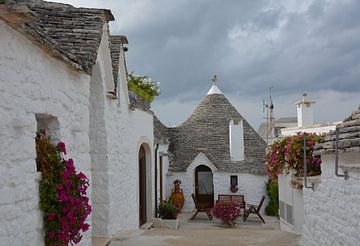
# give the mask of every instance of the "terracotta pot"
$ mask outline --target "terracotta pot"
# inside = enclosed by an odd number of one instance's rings
[[[184,195],[179,183],[175,183],[174,186],[174,190],[173,188],[172,193],[170,197],[172,201],[175,205],[177,209],[177,212],[180,212],[184,205],[184,201],[185,201]]]

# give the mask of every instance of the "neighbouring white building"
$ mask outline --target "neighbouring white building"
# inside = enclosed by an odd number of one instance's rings
[[[141,104],[133,97],[129,98],[124,50],[127,40],[125,36],[110,36],[108,22],[114,20],[110,11],[102,9],[76,8],[70,5],[38,1],[0,1],[0,154],[1,158],[0,171],[0,242],[4,245],[43,245],[42,217],[38,204],[39,197],[38,185],[41,174],[36,169],[36,154],[34,138],[38,129],[46,128],[55,141],[63,140],[67,145],[68,156],[74,159],[76,167],[88,176],[91,184],[90,197],[93,210],[90,218],[91,230],[86,233],[81,245],[91,245],[91,237],[108,239],[118,232],[124,230],[138,230],[139,226],[154,217],[154,172],[153,113]]]
[[[293,232],[300,234],[303,232],[304,216],[304,205],[303,188],[302,180],[295,180],[290,173],[287,175],[279,175],[278,179],[279,189],[280,225],[282,230]],[[314,124],[314,110],[312,105],[316,102],[307,98],[305,93],[302,100],[296,103],[297,111],[297,127],[294,127],[281,129],[281,136],[290,136],[297,135],[299,132],[314,133],[321,135],[325,134],[335,129],[340,122],[336,122],[327,124]]]
[[[278,138],[281,134],[282,129],[295,127],[298,125],[297,122],[297,117],[283,117],[276,119],[270,123],[269,122],[265,122],[260,125],[257,132],[268,145],[269,145],[273,144],[274,140]]]
[[[165,127],[155,116],[154,120],[155,132],[155,142],[159,144],[158,150],[160,169],[158,194],[160,198],[165,199],[170,196],[173,185],[173,181],[179,179],[185,196],[185,202],[184,211],[191,211],[195,208],[190,194],[195,193],[199,200],[211,204],[218,199],[218,194],[241,194],[245,196],[245,201],[258,205],[262,195],[266,195],[265,186],[266,177],[263,169],[265,154],[266,144],[246,120],[231,104],[217,86],[213,84],[206,96],[186,121],[177,127]]]
[[[290,136],[295,135],[299,132],[315,133],[319,135],[323,134],[335,129],[336,125],[342,122],[337,122],[317,124],[314,123],[314,108],[313,106],[316,102],[308,99],[305,92],[302,100],[296,103],[297,111],[297,125],[295,126],[283,128],[281,130],[281,136]]]

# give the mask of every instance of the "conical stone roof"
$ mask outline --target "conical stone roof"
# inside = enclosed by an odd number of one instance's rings
[[[246,120],[239,113],[232,105],[223,94],[216,93],[212,93],[207,95],[185,122],[179,126],[174,128],[169,128],[168,135],[169,142],[170,162],[169,170],[176,171],[184,171],[197,156],[200,152],[204,153],[208,158],[220,171],[235,172],[263,173],[264,159],[266,144]],[[230,156],[229,131],[229,124],[232,119],[236,123],[243,119],[244,139],[244,149],[245,159],[242,161],[231,161]]]

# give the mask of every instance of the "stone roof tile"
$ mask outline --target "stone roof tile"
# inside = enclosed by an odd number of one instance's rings
[[[189,118],[184,123],[177,127],[172,128],[168,128],[167,133],[170,141],[169,146],[170,158],[169,171],[184,171],[188,167],[199,152],[203,152],[209,159],[220,171],[237,172],[246,172],[264,174],[263,168],[266,144],[246,120],[238,112],[222,94],[210,94],[201,102]],[[237,122],[243,119],[244,133],[245,160],[241,161],[233,161],[230,159],[229,136],[229,124],[230,120]],[[155,129],[158,127],[155,123]]]
[[[92,65],[96,63],[98,48],[101,40],[104,24],[109,21],[114,20],[110,10],[103,9],[81,8],[77,8],[67,4],[47,2],[34,0],[32,1],[21,1],[7,0],[6,4],[10,10],[17,11],[22,8],[26,7],[30,11],[31,15],[37,17],[33,21],[23,24],[22,28],[36,40],[46,47],[56,57],[63,60],[75,69],[84,71],[89,74],[91,74]]]
[[[360,152],[360,105],[359,108],[356,110],[340,124],[337,126],[339,134],[338,137],[338,144],[339,152]],[[327,134],[326,134],[321,142],[315,146],[314,154],[333,153],[335,152],[336,131],[331,131]]]

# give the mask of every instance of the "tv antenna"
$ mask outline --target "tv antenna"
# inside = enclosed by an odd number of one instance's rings
[[[267,103],[266,104],[264,99],[263,102],[263,113],[264,113],[266,107],[267,114],[266,120],[266,141],[268,146],[269,144],[269,137],[272,124],[274,119],[273,114],[274,107],[272,99],[272,92],[273,86],[269,87],[269,102]]]

